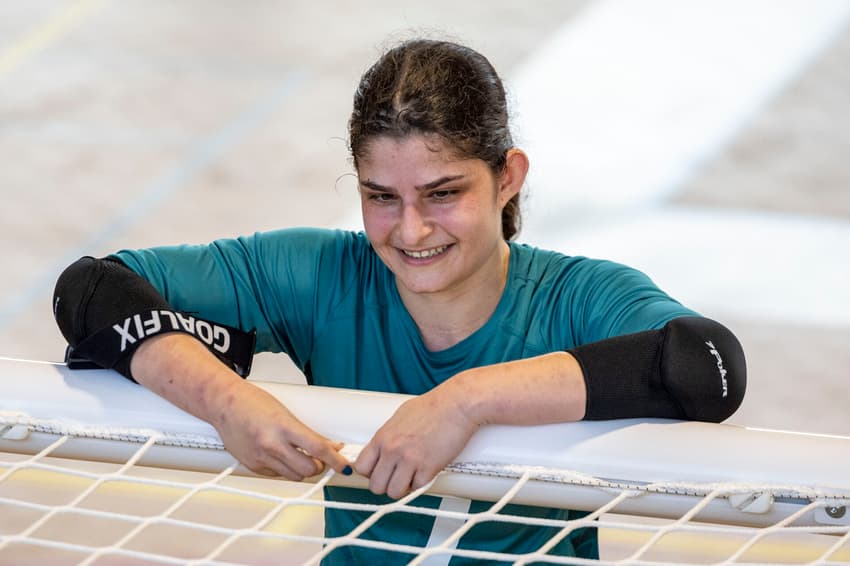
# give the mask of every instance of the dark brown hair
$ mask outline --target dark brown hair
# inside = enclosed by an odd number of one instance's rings
[[[353,110],[349,122],[349,146],[355,167],[367,151],[369,142],[378,136],[405,137],[413,134],[436,135],[465,158],[478,158],[487,163],[496,176],[504,170],[508,150],[514,146],[509,127],[506,99],[503,83],[490,62],[481,54],[467,47],[447,41],[418,39],[404,42],[385,53],[362,77],[354,96]],[[503,237],[508,241],[518,233],[520,221],[519,193],[505,205],[502,216]]]

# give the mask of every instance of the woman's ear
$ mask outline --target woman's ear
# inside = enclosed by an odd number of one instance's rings
[[[529,160],[527,154],[519,148],[512,148],[507,152],[505,168],[497,180],[499,191],[499,203],[500,207],[505,206],[509,200],[518,194],[525,181],[526,176],[529,168]]]

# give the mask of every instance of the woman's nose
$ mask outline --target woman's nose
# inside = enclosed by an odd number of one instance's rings
[[[399,227],[399,231],[402,241],[405,245],[414,245],[420,243],[431,233],[432,229],[431,224],[417,203],[403,205]]]

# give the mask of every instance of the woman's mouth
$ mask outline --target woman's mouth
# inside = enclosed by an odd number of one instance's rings
[[[411,258],[418,259],[430,259],[443,253],[450,247],[447,245],[424,250],[411,250],[401,249],[404,255]]]

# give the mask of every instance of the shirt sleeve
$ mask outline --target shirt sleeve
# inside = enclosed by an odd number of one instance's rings
[[[580,267],[581,276],[574,295],[572,313],[573,332],[577,345],[589,343],[617,336],[661,328],[669,321],[679,317],[701,315],[686,307],[659,288],[647,275],[636,269],[612,261],[582,259]]]
[[[286,352],[300,368],[309,358],[316,329],[333,306],[337,296],[344,291],[346,279],[346,259],[354,235],[340,231],[303,228],[258,233],[233,239],[222,239],[203,245],[184,245],[120,251],[114,255],[153,285],[175,309],[248,331],[257,329],[256,351]]]

